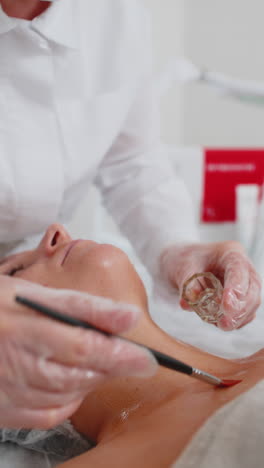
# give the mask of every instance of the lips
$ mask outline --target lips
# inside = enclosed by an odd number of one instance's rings
[[[70,252],[75,245],[80,242],[80,239],[76,240],[75,240],[69,243],[66,247],[64,253],[64,255],[61,265],[63,265]]]

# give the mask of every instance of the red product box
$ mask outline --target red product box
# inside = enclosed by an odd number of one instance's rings
[[[204,179],[201,212],[201,221],[207,223],[233,222],[236,220],[235,199],[235,189],[238,184],[256,184],[262,187],[264,174],[264,148],[242,149],[237,148],[227,149],[209,149],[205,149],[204,158]]]

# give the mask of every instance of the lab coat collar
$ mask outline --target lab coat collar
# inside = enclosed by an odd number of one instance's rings
[[[31,27],[49,40],[50,40],[66,47],[75,49],[78,48],[78,29],[77,25],[78,7],[78,0],[55,0],[46,11],[31,21]],[[5,33],[16,27],[17,23],[11,18],[6,15],[1,6],[0,7],[0,34]]]
[[[75,49],[78,48],[78,29],[77,25],[78,9],[78,0],[55,0],[47,10],[41,15],[33,20],[33,28],[38,31],[47,38],[61,45]]]
[[[13,18],[8,17],[3,10],[1,4],[0,6],[0,34],[3,34],[9,31],[14,28],[15,28],[15,22],[11,19]]]

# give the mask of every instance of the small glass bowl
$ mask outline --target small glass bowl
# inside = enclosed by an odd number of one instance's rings
[[[205,322],[213,324],[217,324],[222,315],[221,306],[223,290],[221,282],[210,272],[205,272],[203,273],[197,273],[184,282],[183,288],[182,297],[188,304],[199,316]]]

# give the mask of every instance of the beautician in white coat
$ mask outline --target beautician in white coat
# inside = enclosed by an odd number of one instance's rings
[[[239,327],[252,320],[259,302],[260,290],[259,279],[240,245],[233,242],[202,245],[197,242],[191,205],[182,182],[176,178],[160,143],[157,108],[152,96],[149,28],[145,10],[134,0],[56,0],[52,3],[39,0],[0,0],[0,229],[1,257],[34,244],[38,237],[52,221],[68,222],[91,183],[95,182],[101,191],[105,205],[134,245],[142,259],[155,276],[161,275],[180,292],[185,279],[196,272],[211,271],[221,278],[224,285],[223,305],[225,314],[218,326],[229,330]],[[110,352],[108,347],[104,371],[89,367],[89,355],[106,352],[105,341],[97,342],[92,332],[86,334],[61,325],[61,334],[54,337],[52,323],[47,321],[46,328],[39,330],[39,317],[13,304],[13,295],[17,291],[86,319],[108,330],[119,333],[135,324],[137,312],[128,306],[114,304],[105,300],[31,285],[15,278],[15,269],[0,278],[0,426],[49,427],[68,417],[80,403],[85,394],[100,381],[114,374],[125,353],[127,361],[126,375],[141,373],[147,375],[155,371],[155,363],[141,349],[131,346],[125,349],[113,339]],[[84,371],[73,364],[75,353],[77,363],[81,352],[88,363]],[[71,357],[72,367],[63,365],[66,350]],[[46,255],[52,255],[53,238]]]

